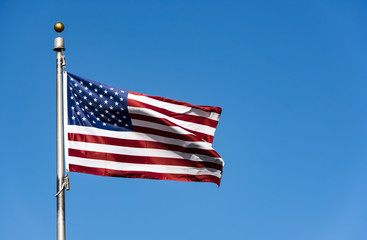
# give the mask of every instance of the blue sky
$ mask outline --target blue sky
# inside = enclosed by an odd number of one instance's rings
[[[367,2],[360,1],[76,1],[0,1],[1,90],[1,158],[0,239],[56,239],[56,177],[55,80],[54,23],[61,21],[66,25],[62,36],[65,40],[67,70],[78,75],[114,86],[151,95],[157,95],[201,105],[221,106],[224,110],[212,145],[226,162],[220,189],[215,184],[116,178],[70,173],[71,190],[66,195],[67,239],[163,239],[340,240],[367,240],[367,138],[366,115],[367,44]]]

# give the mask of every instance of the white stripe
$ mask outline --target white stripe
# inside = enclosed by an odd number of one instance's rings
[[[220,170],[213,169],[207,168],[199,168],[178,166],[160,165],[156,165],[136,164],[116,162],[100,160],[89,159],[74,157],[69,157],[70,164],[73,164],[88,167],[98,168],[102,168],[114,170],[127,171],[140,171],[160,173],[175,174],[179,174],[202,175],[211,175],[220,178],[221,174]]]
[[[68,125],[68,129],[70,133],[74,133],[110,137],[121,139],[136,140],[148,141],[152,141],[167,144],[171,144],[188,148],[195,148],[207,150],[214,150],[210,143],[202,141],[202,142],[185,141],[173,138],[164,137],[152,134],[139,133],[127,131],[115,131],[107,130],[91,127],[80,126],[74,125]]]
[[[176,126],[172,126],[160,124],[142,120],[131,119],[132,121],[133,126],[137,126],[146,127],[154,129],[160,130],[177,134],[188,135],[194,135],[194,134],[180,127]]]
[[[157,118],[162,118],[168,120],[173,123],[183,127],[190,130],[202,133],[213,136],[215,131],[215,128],[208,126],[200,124],[185,121],[177,119],[167,116],[163,114],[150,109],[145,108],[141,108],[128,106],[128,111],[131,113],[139,114],[147,116],[149,116]]]
[[[183,114],[198,116],[210,119],[217,121],[219,120],[220,114],[213,112],[208,112],[203,110],[182,105],[175,104],[162,101],[150,98],[148,96],[136,95],[130,92],[128,94],[128,98],[129,98],[148,104],[161,108],[174,112],[178,113]]]
[[[211,162],[219,164],[223,164],[223,160],[221,158],[206,156],[207,155],[186,153],[175,151],[161,149],[143,148],[139,148],[119,146],[91,143],[73,141],[69,141],[69,148],[81,150],[92,151],[107,153],[127,155],[134,156],[155,157],[170,158],[182,159],[200,162]]]

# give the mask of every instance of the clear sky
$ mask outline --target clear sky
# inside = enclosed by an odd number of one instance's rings
[[[65,40],[67,70],[78,75],[110,85],[146,94],[162,96],[199,105],[210,105],[223,107],[223,113],[216,132],[213,146],[226,162],[220,189],[213,183],[195,183],[102,177],[70,172],[71,189],[66,195],[67,239],[178,239],[321,240],[367,240],[367,116],[366,112],[367,70],[367,1],[17,1],[1,0],[0,5],[1,132],[0,209],[0,239],[56,239],[56,175],[55,80],[54,23],[61,21],[66,25],[62,36]]]

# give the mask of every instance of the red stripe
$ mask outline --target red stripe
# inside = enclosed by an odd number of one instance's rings
[[[117,138],[100,136],[94,135],[79,134],[75,133],[68,133],[68,140],[73,141],[85,142],[103,144],[109,145],[129,147],[140,148],[161,149],[180,152],[185,153],[196,154],[200,154],[212,157],[216,157],[220,158],[219,154],[214,150],[210,150],[194,148],[185,147],[176,145],[157,142],[152,141],[134,140]]]
[[[87,167],[71,164],[69,164],[69,170],[73,172],[77,172],[91,174],[95,175],[115,177],[134,178],[152,179],[163,180],[173,180],[177,181],[196,182],[210,182],[220,185],[220,178],[210,175],[200,175],[178,174],[172,174],[158,173],[150,172],[130,171],[112,170],[108,169],[96,168]]]
[[[215,128],[219,122],[208,118],[198,116],[183,114],[175,112],[174,112],[161,108],[132,99],[128,98],[128,106],[141,108],[150,109],[165,115],[176,119],[185,121],[199,124],[209,126]]]
[[[145,96],[154,99],[164,102],[170,103],[178,105],[181,105],[197,109],[199,109],[206,112],[214,112],[220,114],[221,114],[222,110],[220,107],[204,106],[194,105],[184,102],[174,100],[162,97],[156,96],[152,96],[135,92],[129,91],[129,93],[136,95]]]
[[[125,155],[121,154],[108,153],[104,152],[99,152],[80,150],[69,148],[68,150],[69,156],[74,157],[85,158],[99,160],[104,160],[108,161],[128,163],[137,164],[143,164],[162,165],[179,166],[199,168],[210,168],[215,169],[221,171],[223,167],[219,164],[208,162],[204,162],[192,161],[183,159],[171,158],[138,156]]]
[[[173,123],[166,119],[153,117],[149,116],[132,113],[129,113],[132,120],[136,119],[137,120],[141,120],[156,123],[168,126],[178,126],[187,131],[192,133],[198,137],[201,141],[201,139],[211,143],[213,142],[213,136],[199,132],[187,129],[183,127]],[[135,126],[133,126],[133,130],[135,131]]]
[[[199,138],[198,136],[190,134],[186,134],[186,135],[169,132],[164,131],[156,129],[149,128],[147,127],[133,126],[133,131],[136,132],[148,134],[151,134],[165,137],[179,139],[179,140],[190,141],[202,142],[202,138]],[[206,142],[212,143],[213,139],[213,137],[207,139],[210,140]]]

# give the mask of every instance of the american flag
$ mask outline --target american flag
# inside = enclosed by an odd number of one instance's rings
[[[66,170],[104,176],[185,181],[212,182],[219,186],[224,162],[217,152],[212,147],[213,137],[221,112],[220,107],[198,106],[161,97],[150,96],[110,86],[83,78],[70,73],[65,72],[63,89],[64,101],[64,129]]]

